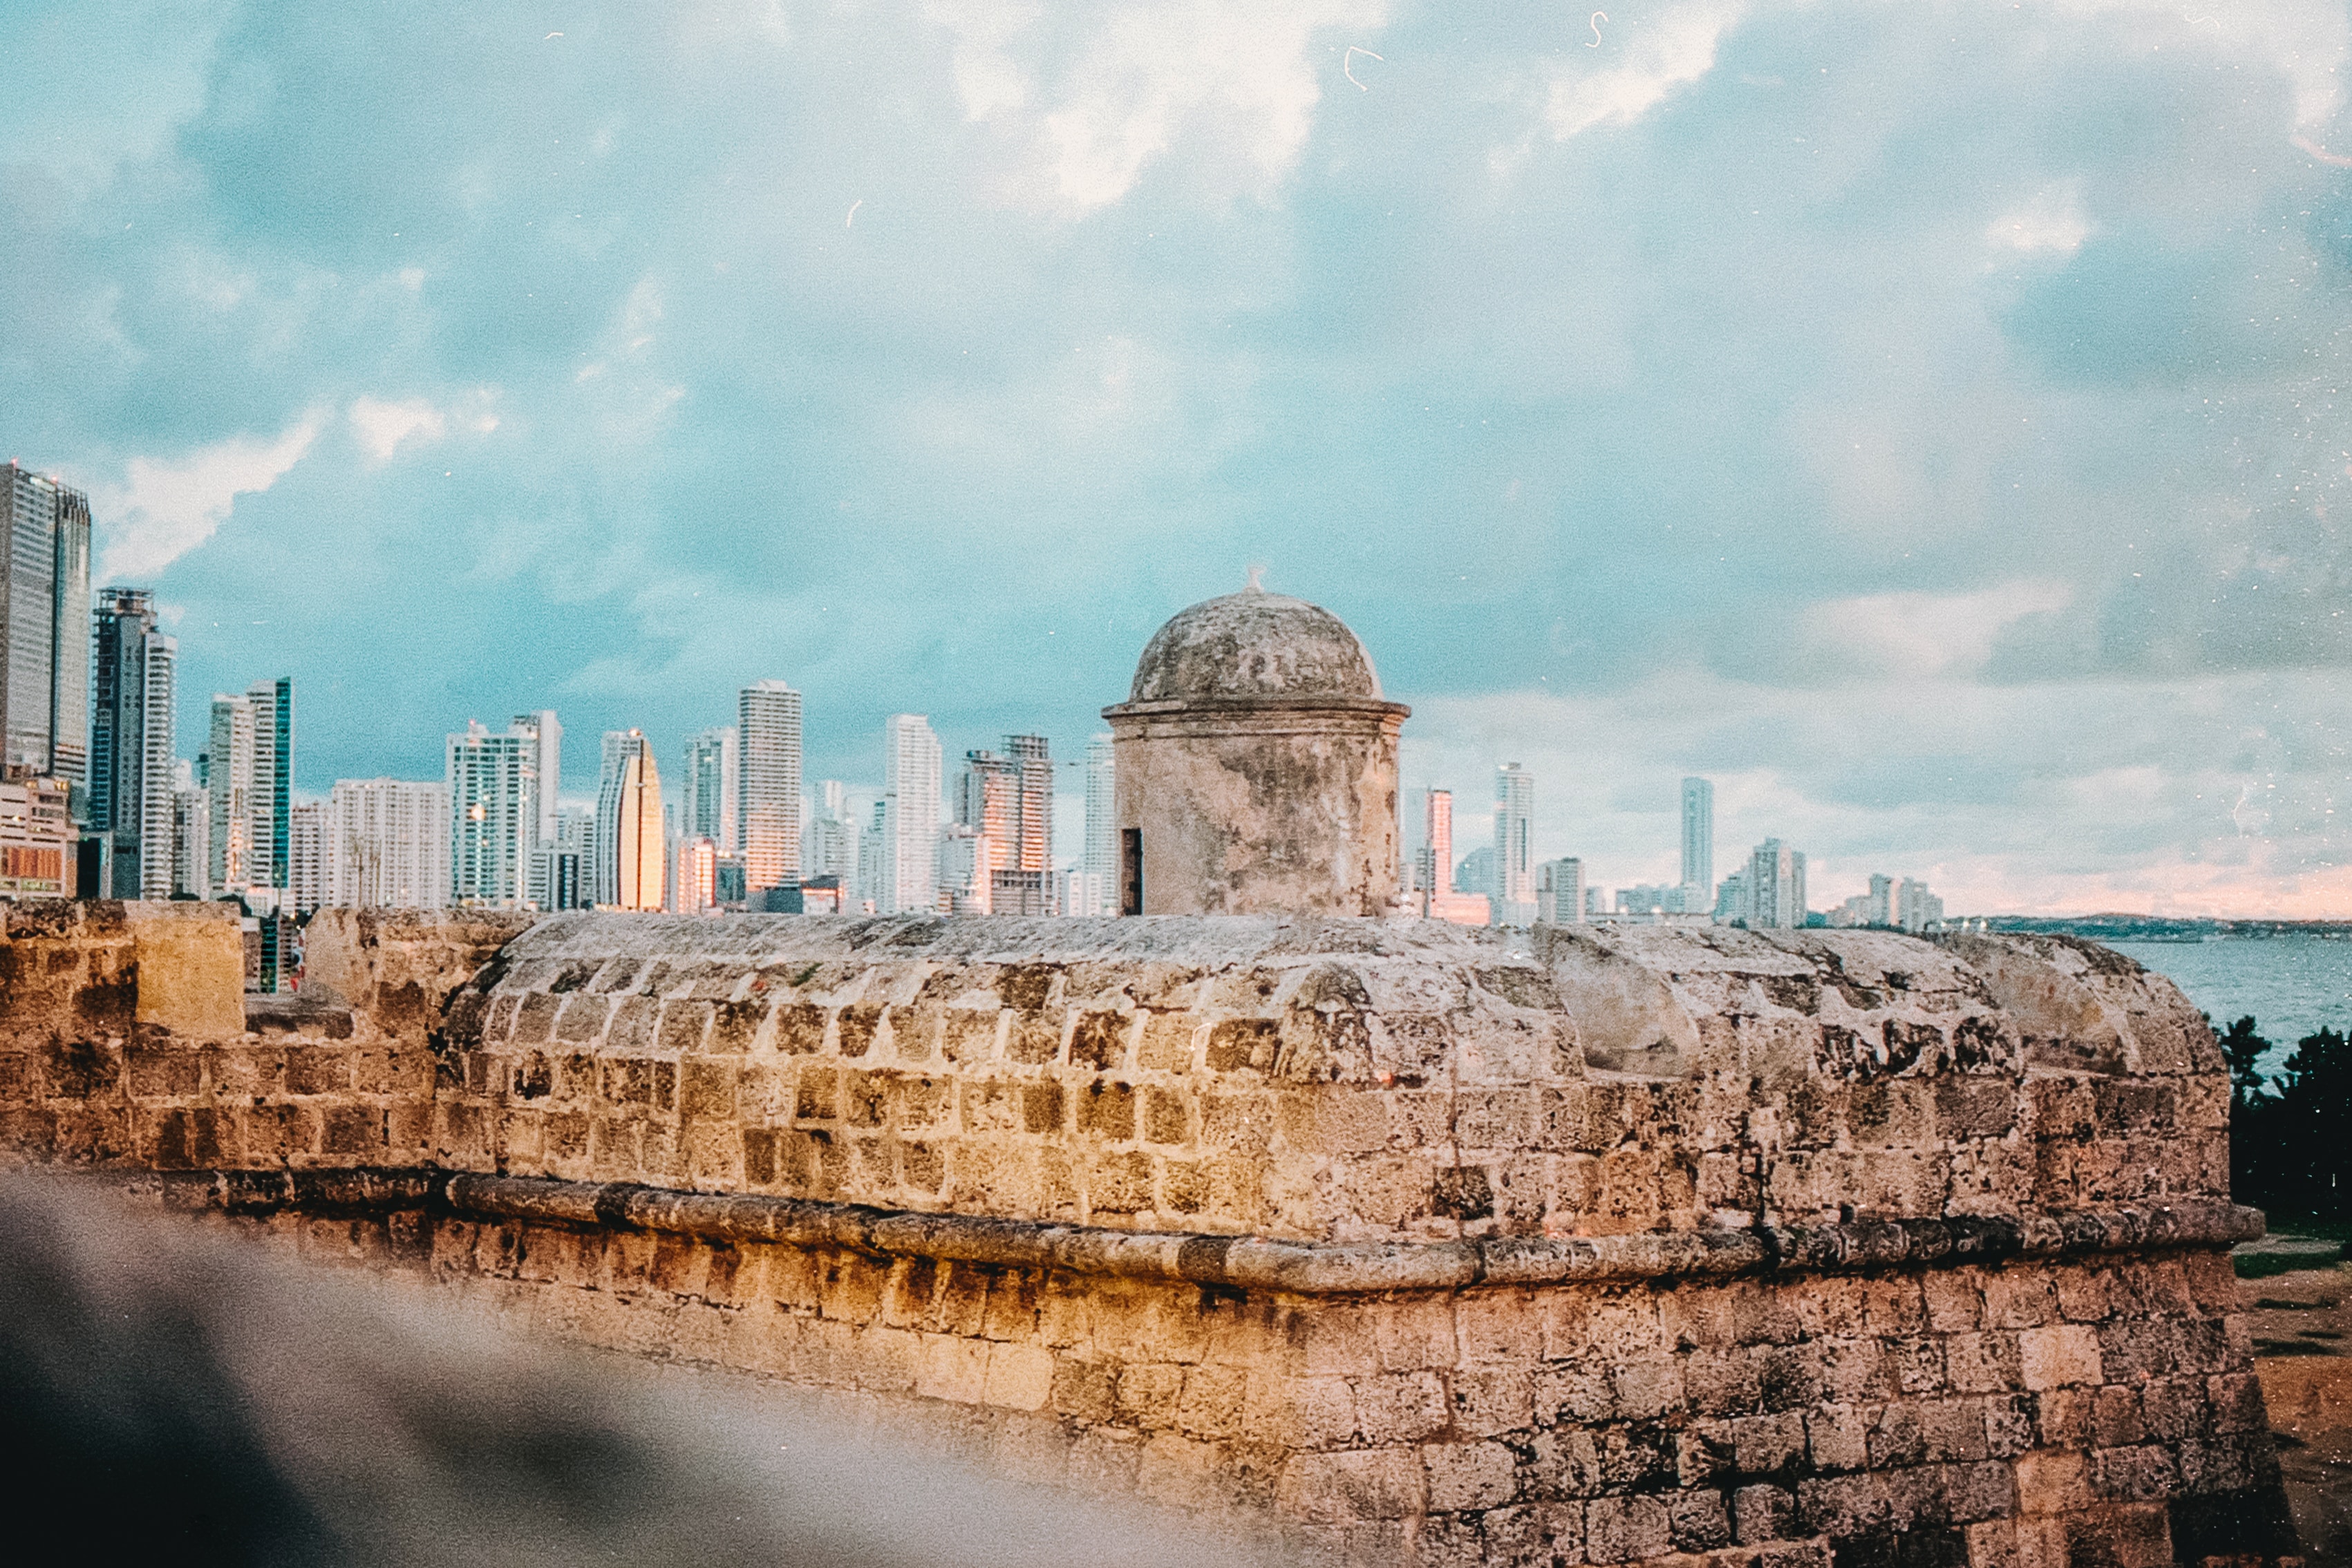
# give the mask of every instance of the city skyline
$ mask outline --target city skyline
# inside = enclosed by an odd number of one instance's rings
[[[2352,629],[2335,534],[2352,496],[2331,413],[2352,315],[2347,95],[2352,26],[2340,5],[2262,0],[2214,27],[2147,5],[1987,5],[1956,73],[1942,14],[1901,7],[1661,1],[1587,35],[1557,13],[1499,14],[1469,29],[1432,5],[1138,19],[1076,7],[991,33],[952,9],[801,16],[580,5],[560,36],[477,7],[314,19],[248,5],[54,14],[39,0],[22,23],[23,69],[78,86],[0,109],[0,178],[25,221],[0,235],[11,450],[90,497],[98,582],[150,588],[181,653],[181,734],[257,670],[297,670],[313,713],[296,786],[314,799],[339,778],[431,776],[437,737],[466,719],[555,706],[581,736],[642,727],[667,770],[744,680],[777,674],[813,695],[806,771],[854,778],[890,712],[925,711],[951,753],[1029,730],[1075,758],[1153,627],[1265,562],[1268,586],[1328,606],[1362,634],[1408,724],[1405,792],[1518,762],[1544,779],[1537,834],[1643,883],[1676,881],[1672,790],[1685,773],[1714,779],[1724,853],[1779,832],[1843,880],[1900,861],[1968,908],[2351,915]],[[865,60],[887,56],[898,109],[878,119]],[[382,70],[422,37],[441,40],[432,71]]]

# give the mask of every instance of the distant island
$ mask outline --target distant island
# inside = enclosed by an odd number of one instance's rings
[[[1994,931],[2071,935],[2101,941],[2191,942],[2220,938],[2243,938],[2304,936],[2352,941],[2352,920],[2326,921],[2172,917],[2121,913],[2105,913],[2085,915],[2045,917],[2002,915],[1982,916],[1982,927]]]

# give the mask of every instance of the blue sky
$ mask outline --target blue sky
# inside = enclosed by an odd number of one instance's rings
[[[1073,758],[1159,622],[1265,563],[1267,582],[1347,617],[1407,703],[1406,783],[1455,789],[1466,847],[1500,760],[1538,773],[1539,852],[1582,854],[1607,885],[1674,877],[1675,779],[1717,779],[1720,871],[1768,832],[1809,851],[1817,905],[1880,871],[1928,876],[1958,908],[2352,914],[2352,842],[2336,819],[2352,758],[2345,331],[2352,320],[2352,139],[2343,5],[2053,0],[1915,5],[1673,0],[1580,10],[1368,3],[293,5],[0,0],[0,54],[60,90],[0,99],[0,446],[92,492],[106,579],[154,585],[181,637],[189,752],[209,693],[291,672],[300,691],[300,783],[438,773],[445,732],[545,705],[565,718],[572,792],[592,789],[596,731],[642,725],[666,762],[751,678],[783,677],[807,693],[810,775],[878,784],[883,716],[927,711],[951,752],[1035,727]]]

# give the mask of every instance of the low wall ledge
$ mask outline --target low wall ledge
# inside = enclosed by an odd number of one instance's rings
[[[202,1171],[101,1175],[100,1179],[160,1195],[169,1207],[255,1213],[286,1208],[368,1212],[428,1207],[469,1218],[519,1219],[677,1233],[721,1243],[761,1242],[1313,1295],[1353,1295],[1468,1288],[1875,1270],[2168,1249],[2226,1248],[2264,1234],[2261,1211],[2214,1198],[2033,1212],[2014,1217],[1960,1217],[1576,1238],[1508,1238],[1420,1244],[1328,1244],[1183,1233],[1143,1233],[1018,1219],[904,1211],[765,1196],[694,1193],[635,1185],[409,1170],[341,1169],[309,1171]]]

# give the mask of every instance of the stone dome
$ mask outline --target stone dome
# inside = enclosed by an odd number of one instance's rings
[[[1382,695],[1370,658],[1360,642],[1340,619],[1313,603],[1253,588],[1194,604],[1171,619],[1151,639],[1139,659],[1130,693],[1130,703],[1254,698],[1379,700]]]

